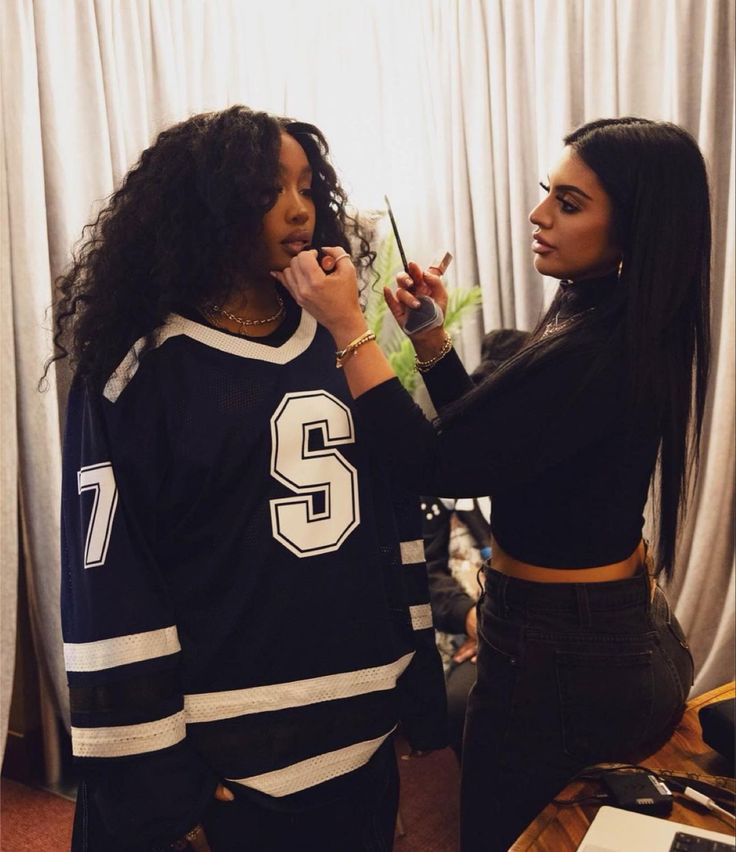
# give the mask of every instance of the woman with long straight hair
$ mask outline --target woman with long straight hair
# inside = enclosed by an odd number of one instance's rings
[[[693,679],[693,662],[684,636],[655,578],[674,574],[677,533],[703,421],[709,361],[710,212],[706,167],[694,139],[678,126],[635,118],[596,120],[566,136],[562,156],[543,183],[544,197],[530,215],[535,268],[561,282],[552,304],[523,349],[474,389],[442,326],[413,335],[418,364],[440,416],[432,425],[404,392],[375,344],[354,345],[366,326],[357,308],[355,279],[347,263],[328,284],[311,254],[302,252],[280,276],[297,300],[331,331],[342,360],[364,427],[405,482],[423,493],[492,496],[493,557],[485,569],[485,593],[479,604],[477,682],[469,699],[462,767],[462,850],[506,850],[535,814],[584,766],[601,761],[632,761],[655,749],[677,724]],[[421,295],[430,295],[444,308],[447,296],[439,277],[412,264],[395,294],[385,293],[393,314],[402,326]],[[658,534],[653,554],[642,539],[643,512],[653,478]]]

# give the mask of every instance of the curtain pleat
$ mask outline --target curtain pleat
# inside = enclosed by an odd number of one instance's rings
[[[50,196],[43,163],[52,141],[43,137],[41,71],[35,46],[39,25],[31,1],[2,4],[2,104],[7,190],[9,247],[2,264],[9,264],[9,281],[4,281],[3,302],[10,312],[3,315],[3,332],[7,323],[11,335],[2,342],[14,350],[3,370],[15,369],[7,388],[14,395],[8,399],[4,374],[1,413],[3,433],[12,428],[16,434],[17,446],[3,444],[3,453],[14,457],[3,459],[3,483],[5,487],[5,463],[11,472],[16,465],[20,484],[17,494],[12,486],[2,492],[3,534],[1,566],[3,594],[18,575],[18,537],[4,534],[19,527],[18,504],[25,506],[25,530],[32,547],[26,567],[35,585],[36,598],[31,616],[42,673],[57,715],[67,716],[67,700],[60,638],[59,587],[59,546],[60,446],[56,384],[52,373],[46,394],[37,390],[44,362],[50,353],[50,245],[48,235],[52,220],[58,222],[58,200]],[[15,637],[8,637],[3,628],[1,654],[5,665],[14,657]],[[3,708],[10,696],[3,681]],[[6,732],[7,712],[3,712],[2,727]]]
[[[17,506],[18,456],[17,450],[16,371],[13,325],[13,301],[10,253],[10,203],[8,183],[6,141],[4,132],[0,132],[0,549],[0,689],[0,748],[4,752],[7,734],[15,664],[19,546]],[[7,33],[0,15],[0,52],[5,56],[8,48]],[[0,84],[0,114],[5,114],[5,86]],[[0,67],[3,82],[7,73],[3,63]]]

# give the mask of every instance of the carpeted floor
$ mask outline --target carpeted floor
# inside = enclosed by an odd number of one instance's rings
[[[401,791],[400,814],[405,834],[396,838],[394,852],[456,852],[458,824],[458,792],[459,774],[455,758],[449,748],[423,757],[409,760],[400,759]],[[74,804],[64,798],[2,778],[0,789],[0,852],[69,852]],[[397,747],[400,754],[409,750],[401,741]]]
[[[0,787],[0,852],[65,852],[69,850],[74,803],[68,800],[39,789],[31,788],[3,777]]]
[[[400,816],[406,833],[403,837],[397,836],[394,852],[455,852],[458,848],[459,802],[459,769],[454,753],[448,748],[420,758],[399,761],[401,783]],[[400,753],[409,749],[400,742],[398,749]]]

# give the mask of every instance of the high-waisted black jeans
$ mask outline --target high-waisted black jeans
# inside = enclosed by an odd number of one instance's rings
[[[600,762],[636,762],[659,747],[680,719],[693,678],[693,662],[682,631],[662,591],[657,588],[652,599],[649,579],[643,572],[630,579],[603,583],[555,584],[524,582],[485,568],[485,592],[478,604],[479,648],[476,683],[469,697],[462,765],[461,852],[505,852],[532,819],[583,767]]]

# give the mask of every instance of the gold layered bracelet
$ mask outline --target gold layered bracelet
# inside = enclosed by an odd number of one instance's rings
[[[195,842],[203,835],[204,831],[202,824],[198,824],[191,830],[178,840],[173,842],[168,848],[174,852],[184,852],[184,850],[191,849],[194,842]]]
[[[336,351],[336,367],[339,369],[343,368],[345,361],[358,350],[358,348],[368,342],[376,340],[376,336],[373,331],[368,330],[349,343],[343,349]]]
[[[445,336],[445,340],[437,355],[429,359],[423,361],[415,356],[415,369],[421,373],[426,373],[447,355],[451,350],[453,346],[452,338],[446,332]]]

